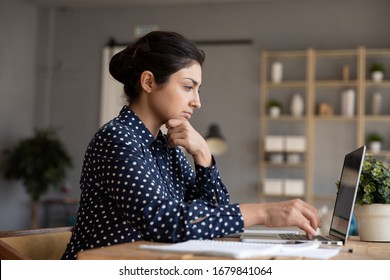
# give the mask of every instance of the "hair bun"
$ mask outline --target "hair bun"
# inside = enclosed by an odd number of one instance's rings
[[[117,53],[112,57],[110,62],[109,65],[109,71],[113,78],[125,85],[132,75],[131,74],[134,70],[130,63],[129,62],[129,58],[126,58],[126,49]]]

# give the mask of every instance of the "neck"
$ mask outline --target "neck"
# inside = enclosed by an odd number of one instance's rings
[[[148,107],[142,106],[136,102],[128,105],[128,106],[140,119],[152,134],[155,138],[157,137],[159,130],[162,125],[163,124],[158,123],[153,117],[153,114]]]

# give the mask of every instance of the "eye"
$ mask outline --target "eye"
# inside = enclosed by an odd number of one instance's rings
[[[193,86],[184,86],[185,90],[188,92],[193,90]]]

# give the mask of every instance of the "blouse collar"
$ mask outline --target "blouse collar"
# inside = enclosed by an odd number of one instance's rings
[[[118,117],[121,122],[125,123],[130,126],[135,134],[139,137],[142,142],[147,144],[148,145],[152,144],[155,140],[161,141],[163,145],[164,144],[167,144],[166,134],[165,136],[159,129],[159,131],[156,139],[153,135],[137,115],[128,106],[124,106],[121,110]]]

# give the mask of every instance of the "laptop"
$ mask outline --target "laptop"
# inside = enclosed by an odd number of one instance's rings
[[[340,179],[339,190],[338,190],[335,203],[330,227],[328,235],[325,236],[321,235],[316,236],[311,239],[308,239],[305,234],[288,233],[266,234],[256,234],[248,232],[243,232],[240,236],[240,240],[244,242],[275,243],[291,243],[316,242],[320,242],[321,244],[336,245],[344,245],[347,239],[350,226],[359,182],[366,149],[365,145],[349,153],[345,156]]]

